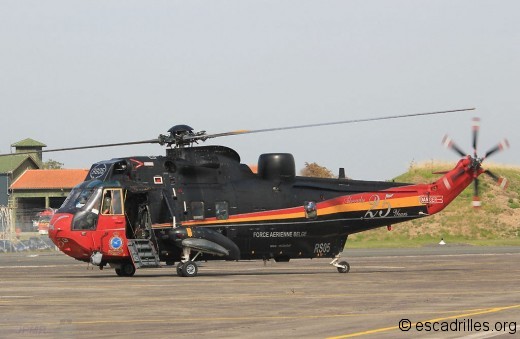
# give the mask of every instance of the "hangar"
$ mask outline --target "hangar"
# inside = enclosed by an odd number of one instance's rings
[[[14,209],[15,225],[23,231],[31,231],[32,223],[38,213],[45,209],[52,208],[54,209],[59,208],[73,187],[80,183],[84,180],[88,173],[87,169],[28,169],[10,185],[10,189],[12,205]]]
[[[83,181],[89,171],[85,169],[44,169],[44,163],[42,159],[42,150],[46,145],[30,138],[26,138],[11,145],[14,151],[11,155],[0,157],[0,206],[9,210],[12,217],[11,223],[22,231],[33,231],[32,222],[38,213],[47,208],[58,208],[73,187]]]

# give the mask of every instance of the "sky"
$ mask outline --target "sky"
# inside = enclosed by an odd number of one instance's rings
[[[0,153],[9,153],[11,144],[26,138],[32,138],[46,144],[48,149],[152,139],[177,124],[186,124],[209,133],[288,126],[476,107],[475,111],[388,121],[372,122],[219,138],[205,143],[223,145],[236,149],[245,164],[255,164],[261,153],[293,153],[298,171],[307,162],[315,162],[337,173],[339,167],[344,167],[348,177],[366,180],[388,180],[406,171],[412,162],[457,161],[459,156],[441,146],[441,139],[448,133],[465,152],[471,153],[471,119],[476,116],[482,119],[478,152],[482,154],[507,136],[512,148],[495,156],[493,162],[519,166],[520,121],[520,2],[499,0],[319,1],[304,0],[148,1],[1,0],[0,5]],[[157,144],[69,152],[48,153],[43,156],[64,163],[66,168],[88,168],[97,161],[120,157],[142,155],[164,155],[164,149]]]

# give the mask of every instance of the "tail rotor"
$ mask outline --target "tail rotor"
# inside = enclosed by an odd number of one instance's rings
[[[478,146],[478,136],[480,128],[480,118],[473,118],[472,123],[472,138],[473,156],[466,154],[461,148],[457,146],[449,136],[444,136],[443,141],[444,146],[452,150],[459,155],[463,157],[468,157],[471,161],[470,169],[474,177],[473,184],[473,188],[474,194],[472,203],[473,207],[477,208],[481,206],[481,202],[479,192],[479,181],[478,176],[483,173],[487,175],[497,183],[501,189],[506,189],[508,184],[507,179],[496,175],[490,171],[482,168],[482,164],[485,159],[510,147],[508,140],[504,139],[498,144],[485,153],[484,157],[480,158],[478,155],[477,144]]]

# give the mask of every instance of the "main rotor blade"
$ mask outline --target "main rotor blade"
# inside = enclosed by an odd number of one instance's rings
[[[200,139],[204,140],[212,138],[227,136],[247,134],[267,132],[276,131],[286,130],[307,128],[325,126],[344,124],[356,123],[374,121],[387,120],[423,116],[434,115],[451,113],[458,112],[475,110],[475,108],[468,108],[464,109],[461,109],[442,111],[422,113],[407,114],[372,118],[358,119],[340,121],[332,122],[320,123],[301,125],[282,127],[260,129],[256,130],[240,130],[213,134],[205,135],[201,137],[195,136],[187,136],[185,140],[196,139]]]
[[[78,150],[109,147],[121,146],[132,145],[152,143],[159,143],[159,139],[152,139],[148,140],[118,143],[104,144],[84,146],[75,147],[61,148],[44,150],[38,151],[34,151],[14,153],[4,154],[0,154],[0,157],[4,156],[17,155],[31,154],[38,153],[43,153],[56,152],[65,151]]]
[[[204,141],[211,138],[243,134],[248,134],[284,130],[306,128],[341,124],[394,119],[421,116],[443,114],[473,110],[476,108],[465,108],[467,109],[462,109],[424,113],[420,113],[372,118],[349,120],[334,122],[312,124],[293,126],[252,130],[241,130],[207,135],[202,133],[195,135],[187,135],[182,137],[182,143],[189,142],[194,142],[198,140]],[[33,151],[16,153],[0,154],[0,156],[7,156],[15,154],[21,154],[44,153],[64,151],[78,150],[98,148],[153,143],[158,143],[162,144],[167,143],[170,145],[177,144],[178,140],[170,142],[159,139],[149,139],[151,140],[146,140],[130,142],[116,143],[73,147],[53,149],[44,150],[36,152]]]

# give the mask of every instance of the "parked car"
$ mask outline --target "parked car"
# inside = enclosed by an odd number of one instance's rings
[[[14,252],[14,247],[13,243],[9,240],[0,240],[0,253]]]
[[[55,245],[52,241],[51,239],[46,236],[42,236],[40,239],[47,245],[49,249],[57,249]]]
[[[46,250],[50,248],[52,248],[45,242],[44,242],[42,238],[38,237],[32,237],[28,239],[30,249],[33,250]]]
[[[38,227],[38,231],[40,235],[46,235],[48,234],[49,224],[51,219],[55,212],[55,210],[51,208],[49,208],[39,213],[38,214],[38,222],[37,220]]]
[[[30,249],[29,245],[28,240],[23,240],[25,241],[21,241],[14,243],[13,244],[15,251],[16,252],[29,251]]]

